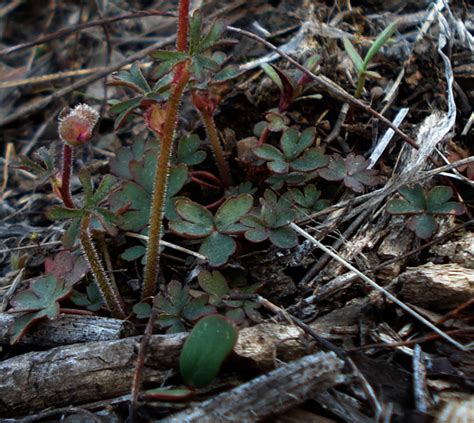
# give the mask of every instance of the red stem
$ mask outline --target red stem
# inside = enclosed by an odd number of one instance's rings
[[[178,51],[182,52],[186,51],[187,45],[188,32],[189,24],[189,6],[190,0],[180,0],[179,5],[178,31],[177,38],[176,47]]]
[[[225,201],[226,197],[224,196],[221,197],[221,198],[214,202],[205,206],[205,208],[212,211],[215,209],[216,209]]]
[[[212,148],[218,170],[224,186],[227,187],[231,186],[233,182],[232,177],[229,166],[224,154],[224,151],[220,142],[219,137],[212,113],[205,110],[199,110],[201,117],[205,127],[208,138]]]
[[[257,144],[257,148],[261,146],[267,141],[270,131],[268,128],[269,127],[265,127],[261,134]]]
[[[207,171],[192,171],[191,173],[191,177],[197,177],[206,178],[214,182],[220,186],[222,186],[222,182],[213,174]]]
[[[87,310],[74,309],[64,308],[61,307],[60,309],[60,313],[64,314],[73,315],[78,315],[93,316],[97,315],[95,313]]]
[[[68,208],[75,208],[75,206],[71,196],[70,186],[70,182],[72,171],[72,166],[73,154],[72,147],[64,143],[63,148],[63,154],[62,173],[60,193],[64,204]]]
[[[192,175],[191,180],[193,182],[194,182],[203,187],[205,187],[213,189],[219,189],[222,187],[220,186],[214,185],[210,183],[204,181],[196,177],[193,177]]]

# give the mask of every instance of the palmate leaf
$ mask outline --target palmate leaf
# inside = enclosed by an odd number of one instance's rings
[[[13,307],[8,311],[11,313],[24,313],[16,319],[10,329],[11,338],[10,340],[11,344],[17,343],[26,332],[31,325],[40,320],[46,318],[53,319],[57,317],[59,313],[59,301],[69,296],[72,291],[72,286],[66,286],[63,280],[58,279],[52,275],[37,279],[31,283],[30,288],[15,295],[12,299],[10,303]]]
[[[225,264],[236,250],[236,243],[232,237],[214,231],[211,235],[204,239],[199,250],[199,252],[208,258],[208,264],[214,267],[219,267]]]
[[[229,198],[220,206],[215,215],[214,222],[217,229],[223,233],[228,232],[233,233],[242,229],[242,226],[237,224],[243,216],[249,212],[253,205],[253,197],[249,194],[242,194],[238,196]]]
[[[246,228],[239,222],[244,215],[250,210],[253,204],[253,197],[249,194],[240,194],[240,195],[228,198],[219,208],[214,216],[204,207],[186,198],[177,200],[175,203],[176,210],[180,219],[170,221],[169,227],[172,232],[178,235],[191,239],[203,239],[199,252],[206,256],[210,265],[216,267],[224,265],[236,250],[236,243],[232,237],[228,235],[243,232]]]
[[[269,239],[276,246],[282,248],[289,248],[294,247],[297,243],[297,237],[293,231],[287,226],[294,219],[296,215],[295,211],[291,209],[291,203],[284,197],[277,199],[276,195],[271,190],[266,190],[263,198],[260,199],[261,205],[260,216],[253,216],[249,215],[242,218],[242,223],[248,228],[244,234],[245,238],[252,242],[260,242]]]
[[[218,271],[208,272],[210,271],[201,271],[198,276],[199,285],[204,291],[211,295],[210,302],[223,311],[225,310],[225,315],[239,325],[245,321],[246,316],[252,320],[257,321],[261,318],[260,314],[256,310],[262,305],[258,302],[249,300],[229,300],[224,297],[233,294],[251,294],[256,292],[260,286],[258,283],[247,287],[247,281],[243,280],[244,286],[234,283],[230,286],[223,274]]]
[[[280,140],[280,145],[281,151],[272,145],[266,144],[254,150],[254,154],[259,158],[267,161],[267,166],[273,173],[280,174],[287,174],[290,170],[298,172],[311,172],[325,166],[329,163],[329,159],[320,148],[309,148],[314,142],[315,132],[315,128],[308,128],[300,134],[298,130],[294,128],[287,128],[283,133]]]
[[[167,286],[166,294],[158,294],[157,305],[159,314],[158,321],[159,325],[167,329],[167,333],[173,333],[185,331],[185,322],[192,323],[207,315],[215,313],[216,311],[215,307],[208,304],[209,298],[206,293],[196,298],[192,298],[190,294],[188,286],[183,286],[177,281],[171,281]]]
[[[280,141],[281,148],[286,159],[289,161],[295,160],[299,156],[308,148],[313,144],[316,132],[316,128],[308,128],[300,134],[295,128],[288,128],[283,134]]]
[[[426,195],[420,185],[416,184],[413,188],[403,187],[399,190],[404,199],[393,199],[388,202],[387,207],[387,212],[394,215],[402,214],[410,216],[406,222],[406,226],[415,233],[418,237],[426,240],[431,238],[436,231],[438,227],[437,223],[433,216],[436,215],[462,215],[465,211],[464,207],[461,203],[447,201],[452,197],[453,193],[451,187],[441,186],[434,186]]]
[[[198,150],[201,144],[201,139],[196,135],[194,134],[187,137],[183,137],[178,143],[176,151],[176,162],[191,166],[199,164],[206,158],[206,152],[202,150]]]
[[[363,156],[358,156],[352,153],[351,153],[344,159],[337,153],[332,155],[327,167],[319,170],[319,175],[323,178],[330,181],[336,181],[343,180],[346,187],[351,189],[356,192],[360,193],[364,192],[366,186],[375,186],[380,184],[383,182],[382,178],[378,176],[378,171],[376,170],[367,168],[369,163]]]
[[[121,71],[114,75],[113,76],[114,80],[109,85],[121,86],[120,85],[126,86],[138,92],[142,93],[146,93],[152,90],[148,84],[141,71],[139,64],[136,62],[131,66],[130,70]]]

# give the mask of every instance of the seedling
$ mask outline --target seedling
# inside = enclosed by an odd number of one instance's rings
[[[406,225],[411,231],[415,232],[416,236],[426,240],[430,239],[437,230],[438,226],[434,216],[439,215],[462,215],[465,211],[464,206],[457,202],[447,201],[452,197],[453,193],[452,188],[445,186],[436,186],[431,189],[426,194],[420,185],[416,184],[413,188],[403,187],[398,191],[404,199],[393,199],[388,202],[387,207],[387,212],[396,215],[403,215],[407,216]]]
[[[302,218],[322,210],[330,206],[330,202],[324,199],[320,199],[321,192],[316,187],[314,184],[307,184],[303,189],[292,188],[281,197],[285,199],[295,207],[297,214],[297,218]]]
[[[276,246],[282,248],[291,248],[298,244],[296,233],[288,227],[295,217],[295,211],[291,209],[291,204],[284,198],[277,199],[276,194],[270,190],[266,190],[263,198],[260,198],[261,207],[259,216],[253,215],[248,215],[242,218],[242,222],[247,228],[244,235],[246,239],[252,242],[261,242],[268,239]]]
[[[104,227],[112,231],[115,230],[113,226],[116,222],[116,218],[115,214],[101,206],[101,204],[108,194],[114,182],[113,177],[106,174],[94,193],[91,175],[84,169],[78,174],[84,190],[84,203],[83,208],[65,208],[57,206],[52,208],[49,213],[49,217],[54,220],[59,219],[71,219],[72,223],[69,230],[79,231],[79,237],[81,245],[89,264],[92,273],[107,306],[113,316],[119,318],[126,318],[126,312],[119,292],[115,284],[108,276],[103,266],[99,256],[95,248],[91,232],[91,222],[93,219]]]
[[[368,67],[373,58],[382,47],[389,39],[397,29],[397,22],[393,22],[383,31],[379,35],[374,42],[363,59],[355,49],[351,42],[345,37],[343,39],[344,47],[355,66],[358,76],[358,80],[354,97],[359,98],[362,94],[364,87],[366,78],[369,77],[376,78],[380,78],[380,74],[368,70]]]
[[[176,211],[181,219],[171,221],[169,227],[174,233],[189,239],[203,239],[202,243],[200,247],[199,252],[207,257],[211,266],[220,266],[226,263],[230,257],[236,250],[236,242],[232,237],[242,232],[246,229],[240,222],[243,216],[249,212],[253,204],[253,197],[249,194],[242,194],[235,197],[228,198],[218,209],[213,216],[211,212],[201,205],[188,199],[178,199],[175,204]]]
[[[313,81],[309,77],[298,70],[293,78],[286,72],[271,64],[263,64],[261,67],[270,79],[276,84],[280,91],[280,99],[278,109],[279,113],[286,112],[291,105],[296,101],[307,98],[318,99],[318,100],[323,97],[319,94],[315,94],[302,97],[302,94],[307,84]],[[304,64],[305,68],[313,72],[319,63],[320,57],[316,55],[309,58]]]
[[[86,289],[86,293],[84,294],[74,289],[71,300],[75,305],[86,307],[87,310],[94,312],[98,311],[104,306],[104,302],[101,294],[98,287],[95,283],[90,283]]]
[[[209,384],[217,375],[225,359],[230,353],[234,347],[237,341],[238,333],[233,324],[228,320],[221,316],[215,315],[203,318],[196,324],[186,340],[180,356],[180,370],[183,380],[188,386],[196,388],[202,388]]]
[[[350,153],[345,159],[336,153],[331,156],[328,167],[320,170],[319,175],[323,178],[330,181],[343,181],[345,186],[358,193],[363,193],[366,187],[376,186],[382,183],[383,179],[378,175],[378,171],[373,169],[368,169],[369,161],[362,156],[360,156]]]
[[[166,295],[158,294],[158,298],[156,302],[158,311],[158,317],[157,322],[162,328],[166,328],[168,333],[186,332],[186,325],[192,325],[204,316],[216,313],[216,309],[213,305],[208,305],[209,297],[206,293],[195,298],[191,297],[187,286],[183,286],[177,281],[173,281],[168,284]]]
[[[268,169],[275,174],[286,174],[291,171],[302,172],[310,172],[328,165],[329,160],[328,157],[324,155],[323,151],[316,147],[310,147],[313,145],[316,132],[314,128],[309,128],[305,130],[300,134],[298,130],[294,128],[289,128],[283,132],[280,142],[280,149],[268,144],[263,145],[257,148],[254,152],[257,157],[266,161]]]
[[[237,294],[251,294],[255,293],[260,284],[254,284],[250,286],[240,287],[230,287],[226,279],[218,270],[212,272],[203,271],[198,275],[198,279],[200,287],[211,296],[210,303],[221,309],[225,309],[225,315],[236,324],[242,324],[248,318],[256,322],[261,321],[261,316],[257,309],[261,306],[258,302],[250,300],[226,300],[224,297]]]

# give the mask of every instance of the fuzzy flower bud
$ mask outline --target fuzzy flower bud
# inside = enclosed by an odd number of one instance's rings
[[[59,118],[59,125],[58,130],[60,138],[69,145],[74,147],[86,144],[91,139],[94,128],[98,121],[99,117],[99,113],[89,106],[85,104],[79,104]]]

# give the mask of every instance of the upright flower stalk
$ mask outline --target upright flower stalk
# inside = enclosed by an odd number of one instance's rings
[[[105,270],[98,254],[95,248],[90,231],[90,225],[91,215],[87,214],[81,219],[80,230],[80,240],[81,246],[84,252],[92,273],[95,279],[104,300],[113,317],[121,319],[125,319],[127,315],[116,285],[108,276]]]
[[[160,150],[156,168],[149,223],[149,238],[148,242],[142,294],[142,299],[155,295],[159,269],[159,252],[162,235],[162,225],[169,173],[173,140],[178,118],[179,108],[183,94],[190,77],[188,61],[177,65],[172,90],[166,108],[166,116],[160,141]],[[179,13],[177,43],[177,51],[186,51],[189,20],[189,0],[180,0],[179,7]]]
[[[213,116],[216,106],[215,102],[210,99],[208,94],[204,93],[193,92],[192,98],[194,106],[198,111],[205,128],[216,162],[220,176],[225,187],[228,187],[232,185],[232,177],[228,163],[226,160],[223,149],[220,142],[219,137]]]
[[[61,176],[61,182],[59,192],[64,205],[68,208],[74,208],[75,206],[71,196],[70,181],[72,172],[73,154],[73,148],[84,145],[91,139],[94,128],[98,122],[99,116],[98,112],[86,104],[79,104],[59,118],[59,125],[58,130],[60,138],[64,142],[63,149]]]

